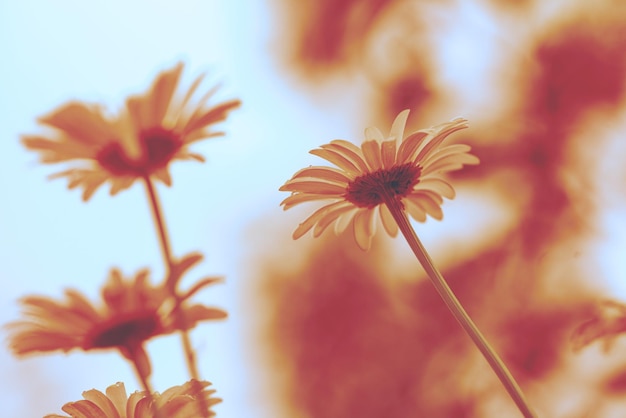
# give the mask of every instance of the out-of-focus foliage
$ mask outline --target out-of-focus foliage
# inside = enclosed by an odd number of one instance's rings
[[[626,8],[618,2],[486,2],[439,2],[396,0],[309,0],[297,2],[276,0],[272,3],[284,23],[275,30],[284,54],[285,71],[299,74],[301,82],[320,86],[348,72],[368,81],[362,94],[370,99],[366,109],[373,126],[379,120],[389,121],[398,111],[410,107],[419,125],[460,115],[468,118],[472,126],[459,141],[471,144],[482,163],[455,174],[455,183],[477,199],[495,204],[513,220],[505,225],[484,225],[485,238],[456,233],[466,246],[461,252],[457,243],[442,253],[440,267],[457,295],[516,376],[533,405],[542,416],[576,418],[625,416],[626,356],[618,338],[607,353],[590,344],[597,338],[623,332],[622,319],[607,323],[595,313],[602,299],[612,299],[593,247],[600,240],[603,211],[608,205],[623,204],[625,172],[612,173],[608,179],[602,166],[626,155],[625,147],[614,147],[626,109],[624,105],[626,73]],[[416,263],[389,264],[388,241],[377,241],[368,257],[351,248],[350,237],[328,237],[316,244],[304,264],[296,266],[270,256],[260,274],[269,314],[266,328],[268,353],[287,378],[275,401],[285,404],[285,416],[326,418],[485,417],[515,416],[514,407],[487,366],[445,308]],[[462,223],[472,225],[474,213],[468,212]]]

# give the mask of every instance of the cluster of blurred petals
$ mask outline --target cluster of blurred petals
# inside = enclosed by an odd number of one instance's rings
[[[161,393],[156,392],[150,396],[144,391],[137,391],[128,396],[124,384],[120,382],[108,387],[104,393],[98,390],[94,389],[83,392],[83,399],[63,405],[62,410],[69,415],[48,414],[43,418],[179,418],[193,418],[198,417],[200,405],[204,404],[207,409],[204,416],[212,418],[216,414],[210,409],[222,400],[214,397],[215,389],[209,389],[210,383],[205,381],[195,381],[191,380],[182,385],[172,387]],[[199,402],[199,396],[203,397],[205,402]]]

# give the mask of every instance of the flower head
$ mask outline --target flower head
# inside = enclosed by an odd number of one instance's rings
[[[321,200],[330,202],[310,215],[295,231],[293,237],[297,239],[312,229],[314,236],[318,236],[333,223],[337,234],[352,225],[357,244],[363,249],[368,249],[375,231],[377,212],[387,233],[393,237],[398,233],[398,227],[386,203],[393,201],[399,202],[407,213],[419,222],[424,222],[427,215],[439,220],[443,217],[441,207],[444,197],[451,199],[456,196],[452,186],[439,175],[459,169],[466,164],[478,164],[478,158],[468,153],[470,146],[461,144],[442,146],[444,139],[452,133],[468,126],[466,119],[457,119],[428,129],[416,131],[404,137],[404,131],[409,112],[405,110],[397,116],[387,138],[375,126],[365,130],[366,141],[359,147],[345,140],[335,140],[310,152],[327,160],[338,167],[312,166],[299,171],[279,189],[292,193],[281,204],[285,210],[304,202]]]
[[[178,321],[179,315],[175,315],[176,304],[166,286],[176,283],[183,273],[202,258],[199,254],[191,254],[176,263],[171,277],[163,285],[152,285],[149,281],[149,270],[143,270],[126,280],[118,270],[113,269],[101,291],[103,302],[99,307],[78,291],[70,289],[65,291],[65,300],[60,301],[40,296],[27,296],[21,300],[24,318],[8,324],[10,347],[15,354],[22,355],[40,352],[62,351],[67,352],[74,349],[91,350],[116,348],[128,358],[142,362],[143,370],[149,375],[149,365],[141,344],[153,337],[169,334],[178,330],[194,328],[200,321],[226,318],[227,314],[222,310],[201,305],[189,305],[184,302],[204,286],[217,282],[219,278],[207,278],[202,280],[183,296],[179,307],[185,322]]]
[[[26,147],[40,153],[42,163],[59,163],[79,160],[85,163],[53,175],[52,178],[67,177],[69,181],[68,188],[83,187],[83,200],[88,200],[99,186],[108,181],[111,185],[110,191],[112,195],[131,186],[137,178],[155,177],[167,185],[171,184],[169,165],[173,160],[190,160],[205,161],[201,155],[189,151],[188,146],[199,140],[224,134],[212,129],[213,125],[226,119],[229,112],[240,105],[240,100],[231,100],[215,105],[208,105],[208,100],[216,93],[216,88],[210,89],[199,98],[194,98],[204,76],[200,74],[186,91],[177,93],[183,69],[183,63],[160,73],[146,93],[129,97],[119,115],[108,115],[101,106],[77,102],[64,104],[39,120],[41,124],[52,129],[48,133],[40,135],[26,135],[21,139]]]
[[[145,391],[137,391],[128,396],[124,384],[120,382],[107,388],[105,393],[94,389],[83,392],[84,399],[79,401],[66,403],[61,409],[68,414],[73,418],[91,418],[95,417],[110,418],[152,418],[156,416],[154,406],[158,411],[158,416],[170,418],[194,418],[198,416],[199,401],[194,386],[194,381],[189,381],[182,385],[171,387],[161,394],[154,392],[150,398]],[[210,383],[205,381],[197,382],[202,389],[200,395],[204,398],[208,417],[216,416],[211,407],[222,400],[212,396],[216,393],[214,389],[207,389]],[[50,414],[44,418],[70,418],[64,415]]]

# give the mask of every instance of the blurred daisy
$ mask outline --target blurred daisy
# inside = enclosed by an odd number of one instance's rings
[[[66,403],[61,409],[73,418],[152,418],[158,416],[164,418],[198,418],[198,401],[193,380],[181,385],[170,388],[161,394],[154,392],[150,398],[145,391],[141,392],[137,391],[128,396],[123,383],[118,383],[107,388],[105,393],[94,389],[83,392],[84,400]],[[208,409],[204,415],[212,418],[216,413],[211,410],[212,406],[222,401],[212,395],[216,394],[214,389],[207,389],[210,383],[203,381],[198,383],[201,389],[201,395],[205,400],[204,404]],[[50,414],[43,418],[69,418],[64,415]],[[154,405],[158,409],[158,414],[153,410]]]
[[[104,304],[98,306],[89,301],[86,296],[75,290],[65,290],[65,300],[60,301],[40,296],[27,296],[21,300],[24,319],[8,324],[10,349],[17,355],[58,351],[67,352],[74,349],[91,350],[116,348],[135,365],[144,376],[150,376],[150,366],[143,348],[143,343],[153,337],[193,328],[201,321],[223,319],[228,315],[222,310],[201,305],[186,305],[187,299],[205,286],[218,282],[219,278],[208,278],[201,280],[190,290],[181,296],[180,309],[184,321],[179,321],[180,315],[174,315],[176,304],[167,288],[167,284],[155,286],[148,281],[149,271],[143,270],[126,280],[118,270],[113,269],[101,291]],[[167,282],[175,285],[183,274],[203,257],[198,254],[191,254],[176,263]]]
[[[146,93],[129,97],[123,110],[116,116],[108,115],[101,106],[77,102],[70,102],[40,118],[39,123],[52,129],[47,133],[40,135],[24,135],[21,140],[27,148],[39,152],[42,163],[62,163],[76,160],[84,163],[55,174],[50,178],[67,177],[69,181],[68,188],[82,187],[85,202],[105,182],[110,182],[112,195],[131,186],[135,180],[153,177],[168,185],[172,184],[168,165],[175,160],[190,160],[205,161],[201,155],[189,151],[188,146],[199,140],[222,135],[224,132],[213,131],[213,125],[226,119],[229,112],[240,105],[240,100],[231,100],[215,105],[207,104],[218,88],[211,89],[194,99],[205,74],[196,78],[188,89],[177,93],[184,65],[180,63],[174,67],[160,73]]]
[[[452,186],[439,176],[444,173],[460,169],[464,164],[478,164],[478,158],[468,152],[471,148],[467,145],[441,145],[445,138],[452,133],[468,126],[466,119],[458,119],[404,136],[404,131],[409,112],[405,110],[397,116],[387,138],[375,126],[365,130],[365,142],[359,147],[345,140],[335,140],[309,152],[329,161],[338,167],[313,166],[300,170],[279,189],[292,193],[281,204],[285,210],[304,202],[321,200],[330,202],[310,215],[295,231],[293,237],[297,239],[313,228],[313,236],[319,236],[329,225],[334,224],[337,234],[351,225],[357,244],[364,250],[368,249],[376,228],[376,217],[380,218],[383,226],[389,235],[397,236],[398,226],[388,206],[393,201],[399,203],[406,212],[417,221],[424,222],[427,215],[439,220],[443,217],[441,208],[443,197],[451,199],[456,196]]]

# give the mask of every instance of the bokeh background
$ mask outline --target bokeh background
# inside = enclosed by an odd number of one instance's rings
[[[221,85],[222,98],[239,97],[244,103],[223,126],[227,136],[199,143],[193,149],[207,156],[207,164],[179,163],[172,166],[173,188],[159,188],[175,254],[201,250],[207,257],[185,280],[211,275],[225,275],[226,283],[201,292],[195,299],[224,308],[231,314],[226,322],[203,324],[192,333],[203,377],[213,382],[224,402],[215,408],[220,417],[348,418],[467,417],[517,416],[504,390],[440,302],[403,240],[379,236],[367,256],[357,249],[349,235],[291,241],[290,233],[311,207],[281,212],[279,186],[298,169],[320,161],[306,152],[337,137],[359,142],[364,128],[373,124],[386,131],[398,111],[410,108],[410,128],[424,128],[462,115],[472,127],[453,136],[451,142],[470,143],[483,163],[454,175],[458,198],[444,205],[444,220],[414,226],[473,318],[512,369],[533,406],[546,418],[620,418],[626,416],[626,343],[618,337],[609,349],[598,343],[574,352],[571,339],[578,325],[595,316],[603,300],[623,301],[626,297],[624,248],[626,232],[625,165],[626,7],[617,1],[509,1],[313,0],[49,1],[0,2],[0,244],[0,323],[18,319],[17,299],[29,293],[58,296],[69,286],[94,297],[112,265],[128,274],[149,266],[155,280],[164,272],[144,190],[137,185],[112,199],[103,188],[86,204],[60,180],[45,180],[56,168],[43,166],[18,143],[20,134],[37,132],[36,118],[69,99],[101,102],[114,108],[129,94],[145,90],[158,71],[184,60],[187,80],[205,70]],[[6,348],[0,351],[0,390],[4,417],[35,417],[54,412],[85,390],[124,381],[129,392],[139,388],[128,365],[114,353],[54,355],[15,360]],[[154,386],[161,391],[188,379],[176,336],[149,343],[154,360]]]

